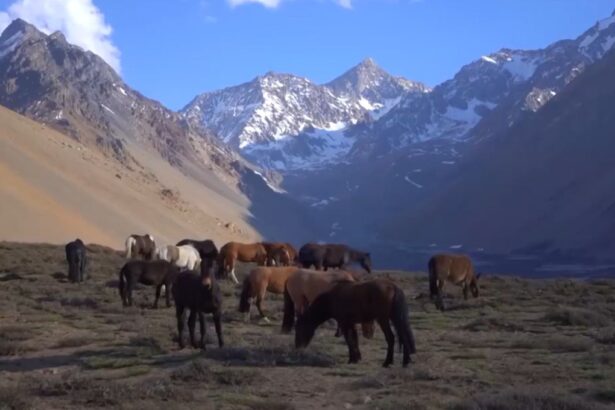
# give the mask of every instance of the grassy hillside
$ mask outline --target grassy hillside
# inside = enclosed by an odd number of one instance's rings
[[[43,244],[35,245],[0,242],[0,408],[20,409],[41,408],[88,408],[161,409],[205,408],[220,409],[432,409],[604,409],[615,406],[615,281],[528,280],[487,275],[481,283],[481,298],[462,301],[460,289],[449,287],[450,310],[444,313],[435,310],[428,297],[425,273],[380,272],[376,275],[390,277],[404,288],[411,309],[410,316],[419,351],[408,369],[401,369],[399,353],[392,369],[381,369],[386,347],[379,329],[373,340],[360,340],[364,360],[358,365],[346,365],[347,351],[342,339],[333,338],[334,326],[320,328],[311,346],[299,353],[292,348],[292,337],[280,335],[281,297],[268,297],[266,307],[271,313],[272,323],[246,322],[236,310],[238,289],[226,281],[221,282],[225,299],[223,329],[227,346],[218,350],[210,319],[208,323],[209,344],[207,352],[177,349],[174,309],[150,310],[154,292],[152,288],[138,288],[134,297],[136,307],[123,309],[117,290],[117,273],[124,260],[116,250],[89,244],[91,280],[79,285],[66,282],[63,247]]]

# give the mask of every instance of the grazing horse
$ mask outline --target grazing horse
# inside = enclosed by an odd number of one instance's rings
[[[168,290],[176,278],[179,270],[176,266],[165,260],[149,261],[134,260],[126,263],[119,272],[119,292],[124,306],[132,306],[132,292],[138,282],[139,283],[150,286],[156,286],[156,293],[153,308],[157,308],[161,291],[163,284]],[[170,308],[170,294],[167,290],[166,295],[166,305]]]
[[[206,349],[205,334],[206,330],[204,313],[212,313],[218,340],[219,348],[224,346],[221,327],[222,295],[220,288],[212,276],[210,267],[205,264],[201,265],[201,274],[194,272],[184,272],[179,275],[174,285],[172,290],[175,302],[178,333],[178,341],[180,349],[184,348],[183,334],[185,310],[189,310],[188,324],[191,344],[195,348]],[[200,334],[200,344],[196,344],[195,333],[195,324],[197,316],[199,320]]]
[[[296,251],[291,245],[287,243],[277,242],[262,242],[262,244],[265,249],[267,254],[266,266],[280,266],[281,262],[283,265],[281,266],[289,266],[291,262],[295,260],[296,256]]]
[[[172,245],[168,245],[157,249],[156,254],[158,259],[164,260],[172,263],[179,268],[183,270],[184,269],[193,270],[199,267],[201,263],[201,258],[197,250],[190,245],[176,246]]]
[[[86,248],[81,239],[77,239],[69,243],[65,247],[66,258],[68,263],[68,277],[71,282],[81,282],[86,279],[85,270],[87,261]]]
[[[201,241],[190,239],[184,239],[179,242],[175,245],[178,246],[191,245],[197,250],[200,256],[201,260],[207,263],[209,267],[213,266],[213,262],[217,259],[219,253],[218,249],[213,241],[208,239]]]
[[[368,273],[371,273],[372,266],[370,253],[359,251],[342,244],[322,244],[310,243],[304,245],[299,252],[299,263],[305,268],[310,268],[312,265],[317,270],[332,268],[344,269],[349,265],[356,262],[360,264]]]
[[[229,242],[222,247],[218,256],[218,277],[223,277],[229,274],[235,284],[239,283],[235,274],[235,263],[237,260],[243,262],[254,262],[263,267],[266,264],[267,254],[266,250],[261,243],[256,243],[246,244],[234,242]]]
[[[478,280],[481,274],[475,275],[473,265],[470,257],[466,255],[448,254],[438,254],[431,257],[428,264],[429,272],[430,296],[435,302],[436,307],[442,311],[445,309],[444,301],[442,297],[442,290],[446,281],[449,281],[457,285],[461,285],[464,297],[467,301],[468,295],[468,287],[474,297],[479,297]]]
[[[336,282],[342,280],[351,281],[355,282],[358,278],[356,274],[344,271],[336,271],[326,272],[300,269],[290,275],[286,282],[284,294],[284,312],[282,328],[282,333],[290,333],[294,325],[296,315],[298,316],[302,315],[310,304],[321,294],[329,290]],[[363,334],[367,339],[373,337],[373,323],[367,322],[362,324]],[[340,333],[339,326],[336,332],[337,337]]]
[[[370,321],[377,321],[385,336],[387,344],[387,352],[383,367],[388,367],[393,361],[395,342],[395,336],[390,326],[391,322],[399,339],[400,347],[403,347],[403,367],[407,366],[410,361],[410,355],[416,352],[415,343],[408,316],[408,308],[403,291],[390,281],[382,279],[376,279],[371,281],[354,283],[349,281],[340,281],[330,290],[318,296],[297,321],[295,337],[295,344],[297,348],[303,348],[308,346],[315,333],[315,329],[327,320],[332,318],[336,320],[341,329],[349,349],[349,363],[356,363],[361,360],[361,356],[355,324]]]
[[[140,235],[133,234],[128,237],[125,242],[126,257],[127,259],[136,258],[140,257],[146,260],[154,260],[156,251],[156,244],[154,238],[150,234]]]
[[[265,297],[267,291],[276,294],[283,294],[285,289],[286,282],[291,275],[300,269],[296,267],[257,267],[251,271],[244,281],[239,304],[239,312],[246,313],[246,319],[249,320],[250,316],[250,299],[256,298],[256,306],[262,318],[267,322],[270,322],[263,310],[262,303]]]

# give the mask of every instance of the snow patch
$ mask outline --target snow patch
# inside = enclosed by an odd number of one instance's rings
[[[464,246],[461,244],[457,244],[456,245],[452,245],[451,244],[450,249],[460,249]]]
[[[6,40],[0,45],[0,58],[2,58],[10,53],[15,50],[16,47],[20,44],[23,37],[23,33],[21,31],[14,34]]]
[[[407,182],[420,189],[420,188],[424,188],[422,187],[424,186],[412,180],[407,176],[404,177],[404,178]]]
[[[115,112],[105,105],[101,103],[100,105],[106,110],[112,114],[116,115],[115,114]]]
[[[61,120],[63,117],[63,110],[61,110],[56,114],[55,119],[56,120]]]
[[[503,66],[517,81],[526,81],[533,76],[538,65],[536,59],[531,59],[523,57],[516,55],[510,55],[507,59]]]
[[[615,15],[614,15],[612,16],[611,16],[598,22],[598,30],[601,31],[607,29],[610,25],[615,23]]]
[[[481,58],[482,60],[492,64],[498,64],[496,60],[488,56],[482,56]]]

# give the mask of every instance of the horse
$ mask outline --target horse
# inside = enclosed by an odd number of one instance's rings
[[[217,258],[219,252],[218,249],[213,241],[208,239],[201,241],[190,239],[183,239],[176,244],[176,246],[180,246],[189,245],[193,246],[198,252],[202,261],[206,261],[210,268],[213,264],[213,263]]]
[[[156,244],[153,236],[149,234],[142,235],[132,234],[127,238],[125,242],[126,258],[128,259],[141,257],[145,260],[154,260],[156,252]]]
[[[284,264],[281,266],[290,266],[291,262],[295,260],[296,256],[296,251],[291,245],[287,243],[277,242],[261,242],[267,253],[266,266],[280,266],[280,264]]]
[[[85,273],[85,269],[87,261],[87,254],[85,246],[81,239],[77,239],[68,243],[65,247],[66,258],[68,263],[68,279],[72,282],[83,282],[87,277]]]
[[[199,267],[201,263],[201,258],[198,251],[190,245],[177,246],[171,245],[166,245],[156,250],[156,254],[158,259],[167,261],[172,263],[180,269],[184,269],[193,270]]]
[[[168,290],[179,273],[178,267],[167,261],[163,260],[150,261],[134,260],[126,263],[119,272],[119,291],[124,307],[128,306],[132,306],[132,291],[138,282],[145,285],[156,287],[155,300],[153,306],[155,310],[158,306],[158,302],[163,284]],[[170,294],[167,290],[166,295],[166,306],[170,308]]]
[[[248,276],[244,279],[242,291],[240,297],[239,312],[246,314],[246,319],[249,320],[250,316],[250,300],[256,297],[256,306],[262,319],[269,323],[269,320],[263,310],[262,303],[265,297],[267,291],[276,294],[283,294],[285,289],[286,282],[290,275],[296,272],[300,268],[294,267],[257,267],[250,272]]]
[[[478,281],[480,274],[476,275],[470,257],[466,255],[456,254],[436,254],[430,258],[428,265],[429,273],[430,298],[435,301],[436,308],[445,311],[445,305],[442,296],[442,290],[446,281],[449,281],[457,285],[461,285],[465,301],[468,299],[468,287],[475,298],[479,296]]]
[[[219,347],[224,345],[221,326],[222,299],[222,294],[219,286],[210,274],[211,268],[204,264],[201,267],[201,274],[192,271],[188,271],[180,273],[172,289],[175,302],[178,333],[178,341],[180,349],[184,348],[183,336],[185,309],[189,310],[188,324],[191,344],[195,348],[206,349],[205,338],[206,327],[204,313],[212,313]],[[195,323],[198,315],[200,330],[200,345],[197,345],[195,338]]]
[[[300,269],[290,275],[286,282],[284,293],[284,311],[282,327],[282,333],[290,333],[294,325],[296,315],[299,316],[303,314],[307,308],[318,296],[331,288],[335,282],[342,280],[353,281],[359,280],[357,274],[351,272],[341,271],[336,271],[326,272],[302,269]],[[363,335],[367,338],[373,337],[373,323],[366,322],[362,325]],[[336,336],[340,335],[340,330],[339,326],[336,332]]]
[[[312,265],[317,270],[332,268],[344,269],[350,264],[357,262],[370,274],[372,269],[371,257],[369,253],[354,249],[342,244],[325,244],[307,243],[300,249],[298,259],[301,265],[305,268],[310,268]]]
[[[263,266],[266,264],[267,254],[266,250],[261,243],[256,243],[246,244],[234,242],[229,242],[222,247],[218,256],[218,277],[225,277],[228,273],[235,284],[239,283],[235,274],[235,262],[238,260],[242,262],[256,262],[259,266]]]
[[[332,289],[319,295],[299,318],[296,325],[295,344],[297,348],[304,348],[308,346],[315,333],[315,329],[330,318],[337,320],[349,349],[349,358],[348,363],[356,363],[361,360],[361,356],[355,324],[370,321],[377,321],[385,336],[387,344],[387,352],[383,367],[389,367],[393,362],[395,335],[390,327],[391,321],[399,340],[400,348],[403,347],[403,367],[407,367],[410,360],[410,355],[416,353],[415,343],[408,316],[408,308],[403,291],[391,281],[383,279],[376,279],[364,282],[338,281]]]

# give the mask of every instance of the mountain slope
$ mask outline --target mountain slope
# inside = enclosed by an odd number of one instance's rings
[[[615,170],[612,165],[615,154],[615,120],[612,108],[615,103],[615,52],[611,52],[608,56],[588,68],[538,112],[527,112],[519,123],[480,146],[464,163],[453,182],[413,215],[397,214],[386,230],[391,238],[413,240],[395,228],[402,217],[415,237],[426,243],[463,244],[466,249],[481,247],[488,251],[504,252],[519,249],[558,253],[574,252],[578,254],[612,258],[615,242],[613,238],[615,198],[612,188],[615,183]]]
[[[420,93],[428,90],[422,84],[391,76],[368,59],[325,86],[317,85],[304,78],[286,74],[268,73],[245,84],[199,95],[181,111],[190,123],[204,125],[213,130],[223,141],[240,150],[248,158],[267,168],[281,170],[291,170],[320,168],[340,159],[353,147],[354,139],[345,136],[345,131],[358,123],[369,122],[374,118],[382,115],[398,102],[402,95]]]

